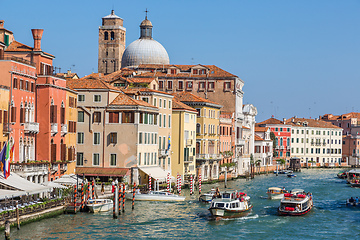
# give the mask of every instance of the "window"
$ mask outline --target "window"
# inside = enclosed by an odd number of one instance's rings
[[[117,144],[117,132],[111,132],[109,135],[110,140],[109,138],[110,145],[111,144]]]
[[[78,95],[78,101],[80,102],[84,102],[85,100],[85,95]]]
[[[173,86],[172,83],[174,82],[170,81],[167,81],[167,90],[172,90]]]
[[[231,89],[231,82],[224,82],[224,91],[230,91]]]
[[[190,90],[190,92],[193,88],[193,81],[187,81],[186,84],[186,90]]]
[[[184,88],[183,81],[178,81],[178,90],[183,90]]]
[[[185,113],[185,117],[184,121],[185,123],[189,123],[189,113]]]
[[[69,96],[69,107],[74,108],[78,107],[75,105],[77,105],[76,102],[76,98]]]
[[[109,112],[109,123],[119,123],[119,112]]]
[[[114,40],[115,39],[115,35],[113,31],[111,33],[111,40]]]
[[[139,144],[142,144],[143,140],[142,142],[142,132],[140,132],[139,135]]]
[[[169,104],[168,107],[170,110],[172,106],[171,100],[169,100],[168,103]]]
[[[13,81],[13,88],[18,88],[18,82],[17,78],[14,78]]]
[[[159,114],[159,127],[162,127],[162,116],[163,115]]]
[[[168,127],[171,128],[171,115],[169,115],[168,118]]]
[[[123,112],[122,115],[122,123],[134,123],[134,112]]]
[[[161,89],[161,91],[164,87],[164,81],[159,81],[159,89]]]
[[[93,115],[93,123],[101,123],[101,112],[94,112]]]
[[[35,85],[32,81],[31,83],[31,92],[34,92],[35,90]]]
[[[68,121],[68,128],[70,133],[76,133],[76,124],[78,124],[74,121]]]
[[[99,166],[100,164],[98,163],[100,163],[99,159],[100,161],[99,157],[99,153],[94,153],[93,156],[93,165],[95,166]]]
[[[165,129],[166,125],[166,114],[164,114],[163,117],[163,126]]]
[[[94,95],[94,102],[101,102],[101,95]]]
[[[79,152],[77,154],[77,165],[79,166],[83,166],[83,153]]]
[[[84,144],[84,133],[82,132],[78,132],[77,137],[77,143],[80,144]]]
[[[110,166],[116,166],[116,162],[117,158],[116,154],[111,154],[110,157]]]
[[[204,91],[205,89],[205,82],[203,81],[201,82],[199,82],[199,86],[198,90],[200,91]]]
[[[153,103],[153,104],[156,108],[157,104],[157,100],[158,99],[154,98]]]
[[[79,111],[78,114],[78,122],[84,122],[84,111]]]
[[[104,35],[104,40],[108,40],[108,32],[105,32]]]
[[[163,108],[166,109],[166,100],[164,98],[163,103]]]
[[[208,82],[208,90],[210,91],[214,91],[215,85],[215,83],[213,82]]]
[[[50,108],[50,123],[57,123],[57,105],[51,105]]]
[[[100,143],[100,133],[96,132],[95,132],[93,136],[94,136],[93,143],[95,145],[99,145]]]

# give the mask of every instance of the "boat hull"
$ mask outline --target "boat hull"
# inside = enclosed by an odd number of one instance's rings
[[[213,195],[207,194],[202,194],[204,195],[200,195],[199,200],[200,202],[204,202],[209,203],[212,201],[213,197]]]
[[[231,210],[223,208],[209,208],[209,210],[211,214],[212,217],[219,218],[235,218],[247,216],[250,212],[252,208],[252,206],[245,210]]]
[[[135,201],[164,201],[175,202],[184,201],[186,197],[182,196],[171,196],[167,195],[163,196],[147,194],[135,194]],[[125,197],[127,200],[131,200],[133,199],[133,195],[131,192],[130,194],[126,194]]]
[[[312,208],[312,206],[307,209],[307,210],[299,212],[291,211],[284,211],[279,208],[278,209],[278,214],[281,216],[302,216],[307,214]]]
[[[276,199],[282,199],[284,197],[284,193],[279,194],[267,193],[268,197],[268,199],[273,199],[271,200]]]
[[[88,204],[87,207],[88,207],[90,212],[92,213],[101,212],[106,212],[112,209],[113,205],[113,203],[114,202],[110,201],[106,203],[94,204]]]

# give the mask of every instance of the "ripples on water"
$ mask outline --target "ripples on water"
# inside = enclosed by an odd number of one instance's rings
[[[289,178],[285,175],[276,176],[272,174],[259,176],[249,182],[243,179],[228,182],[228,189],[238,189],[244,191],[250,195],[253,206],[252,212],[246,217],[227,220],[211,220],[207,204],[198,203],[198,195],[190,196],[188,191],[183,191],[187,197],[185,202],[177,203],[145,202],[135,202],[135,211],[132,211],[130,201],[126,202],[126,211],[116,219],[112,219],[112,212],[97,214],[79,213],[75,215],[63,215],[22,226],[20,232],[13,228],[11,239],[126,239],[147,238],[216,239],[242,238],[253,239],[329,239],[334,238],[351,239],[360,239],[359,225],[360,217],[360,209],[349,208],[345,206],[346,198],[360,196],[360,190],[349,187],[344,180],[336,178],[337,169],[311,169],[296,173],[297,178]],[[283,217],[277,216],[277,209],[280,200],[266,200],[266,189],[273,186],[285,187],[289,190],[299,188],[312,192],[314,197],[314,208],[308,215],[300,217]],[[203,185],[201,189],[205,192],[218,185],[223,190],[223,183],[209,185]]]

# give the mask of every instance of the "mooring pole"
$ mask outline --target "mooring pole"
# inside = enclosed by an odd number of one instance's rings
[[[84,207],[84,182],[82,182],[81,187],[81,209],[85,208]]]
[[[135,195],[136,187],[136,183],[134,183],[133,190],[132,206],[132,210],[134,210]]]
[[[74,213],[76,213],[76,208],[77,194],[77,185],[74,185]]]
[[[225,166],[225,186],[223,187],[227,188],[227,166]]]
[[[123,183],[123,202],[122,211],[125,212],[125,183]]]
[[[16,211],[17,225],[17,229],[20,230],[20,225],[19,212],[18,201],[16,201]]]
[[[95,197],[95,181],[93,178],[92,185],[92,199],[96,198]]]
[[[122,195],[122,186],[123,185],[119,184],[118,189],[118,212],[120,216],[121,214],[121,209]]]
[[[116,219],[118,218],[117,203],[116,205],[117,201],[117,197],[118,191],[116,184],[115,186],[115,189],[113,197],[113,218]]]
[[[201,173],[199,173],[199,194],[201,194]]]
[[[10,223],[7,219],[5,222],[5,238],[6,240],[10,240],[10,229],[11,231],[10,224]]]

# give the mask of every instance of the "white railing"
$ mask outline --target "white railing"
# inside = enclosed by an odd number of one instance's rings
[[[160,158],[169,156],[169,151],[165,149],[159,149],[159,156]]]
[[[35,122],[27,122],[25,123],[24,124],[24,129],[25,133],[32,133],[36,134],[39,133],[39,123]]]
[[[237,139],[236,142],[237,145],[245,145],[245,140],[241,139]]]
[[[51,123],[51,133],[52,135],[56,135],[58,132],[58,124],[56,123]]]
[[[61,124],[61,135],[63,136],[67,134],[68,132],[68,125],[66,124]]]

